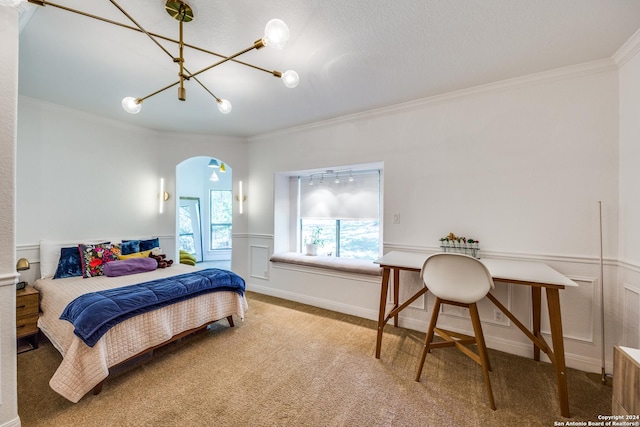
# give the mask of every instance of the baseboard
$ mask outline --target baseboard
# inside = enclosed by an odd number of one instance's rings
[[[246,290],[262,294],[276,297],[309,305],[337,312],[377,321],[378,311],[340,303],[335,301],[299,294],[256,284],[247,283]]]
[[[19,416],[16,417],[1,424],[0,423],[0,427],[19,427],[21,426],[21,422]]]
[[[247,283],[247,290],[249,291],[284,299],[366,319],[376,321],[378,317],[378,311],[341,303],[334,301],[295,293],[253,283]],[[533,343],[513,341],[490,335],[485,335],[487,347],[507,353],[529,358],[533,357]],[[601,372],[601,361],[596,359],[565,352],[565,362],[567,367],[587,372]],[[400,314],[399,319],[399,326],[408,329],[424,332],[428,326],[427,322],[405,317]],[[546,363],[551,361],[541,352],[541,362]],[[453,328],[448,328],[454,331],[464,333],[469,332]],[[612,369],[612,365],[608,367],[610,373]],[[373,334],[371,339],[376,340]],[[545,338],[550,342],[550,337]]]

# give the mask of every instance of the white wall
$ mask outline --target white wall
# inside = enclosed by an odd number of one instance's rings
[[[18,109],[17,203],[16,240],[18,249],[29,255],[37,267],[37,244],[42,239],[73,241],[91,238],[121,239],[134,237],[159,236],[166,253],[175,253],[175,177],[176,165],[188,158],[199,156],[219,157],[234,166],[234,179],[242,179],[247,176],[247,144],[244,139],[203,135],[163,133],[126,125],[74,110],[20,96]],[[158,213],[159,180],[165,178],[166,190],[172,195],[162,215]],[[240,235],[239,253],[244,255],[242,234],[246,232],[246,219],[235,211],[234,216],[234,231]]]
[[[436,249],[439,237],[451,232],[479,238],[484,256],[544,260],[579,283],[581,288],[561,293],[568,365],[599,372],[600,358],[597,200],[604,202],[605,274],[609,344],[638,340],[640,296],[638,232],[640,207],[637,196],[638,124],[638,58],[632,54],[619,71],[613,61],[603,61],[508,81],[263,136],[249,140],[202,135],[167,134],[130,126],[20,96],[18,122],[16,243],[19,255],[34,260],[37,272],[37,244],[40,239],[72,239],[158,235],[170,242],[175,231],[175,205],[170,203],[164,215],[157,215],[157,180],[164,175],[169,193],[175,194],[174,167],[185,159],[200,155],[223,159],[234,166],[234,191],[239,180],[246,182],[246,214],[234,213],[233,269],[246,278],[251,289],[375,319],[380,280],[297,268],[276,268],[267,261],[274,248],[274,173],[373,162],[384,163],[384,250],[402,249],[428,253]],[[489,346],[529,356],[532,345],[510,324],[493,321],[491,307],[482,306]],[[499,286],[497,296],[522,318],[529,318],[530,295],[517,285]],[[417,301],[400,319],[403,326],[425,330],[431,299]],[[406,295],[420,285],[415,275],[402,275]],[[462,316],[450,313],[444,318],[456,328],[464,328]],[[400,213],[401,224],[391,224],[390,217]]]
[[[619,306],[616,329],[623,331],[620,343],[635,348],[640,348],[640,153],[640,33],[638,31],[617,54],[620,64],[620,166],[619,170],[620,206],[620,226],[619,230],[620,240],[619,250],[620,268],[620,275],[618,283]]]
[[[16,348],[15,293],[16,274],[15,267],[16,260],[15,253],[11,248],[15,248],[15,195],[16,171],[15,167],[17,112],[18,50],[18,10],[0,5],[0,78],[0,158],[0,232],[0,426],[19,426],[20,422],[17,411],[16,372]]]
[[[485,256],[544,260],[582,284],[577,291],[564,291],[563,304],[567,354],[569,365],[593,368],[599,366],[599,337],[597,315],[598,200],[603,202],[605,213],[605,256],[609,261],[617,258],[618,166],[618,73],[613,61],[604,61],[490,85],[323,123],[250,139],[249,157],[250,181],[250,245],[272,247],[274,178],[275,172],[328,167],[375,161],[384,161],[384,251],[395,249],[425,251],[436,250],[439,238],[451,232],[479,239]],[[354,280],[349,290],[332,288],[326,278],[272,266],[269,278],[250,277],[253,289],[371,318],[376,318],[379,283],[364,288]],[[512,327],[488,326],[489,345],[526,355],[531,351],[526,339]],[[529,295],[513,286],[498,290],[509,304],[528,320]],[[404,325],[424,330],[431,301],[421,302],[404,315]],[[400,214],[401,224],[392,224],[392,215]],[[411,286],[419,286],[415,277],[408,277]],[[492,312],[486,307],[485,318],[492,320]],[[608,268],[606,275],[615,277],[615,269]],[[450,321],[457,324],[459,319],[451,315]]]

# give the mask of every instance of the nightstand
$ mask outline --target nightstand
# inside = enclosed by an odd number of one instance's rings
[[[39,329],[37,325],[39,314],[39,292],[27,284],[24,289],[16,290],[16,325],[17,349],[18,353],[38,348]]]

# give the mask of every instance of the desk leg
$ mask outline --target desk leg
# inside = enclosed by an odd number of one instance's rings
[[[390,268],[384,266],[383,270],[383,274],[381,286],[381,291],[379,311],[378,325],[375,358],[380,359],[381,343],[383,332],[385,315],[386,311],[386,301],[388,292],[388,288],[390,272]]]
[[[394,309],[398,307],[399,305],[399,290],[400,274],[400,270],[396,268],[394,271]],[[394,326],[398,328],[398,315],[397,313],[394,317]]]
[[[570,417],[569,412],[568,392],[565,359],[563,338],[562,323],[560,305],[559,293],[558,289],[552,288],[546,288],[547,299],[554,356],[554,366],[555,368],[559,399],[560,403],[561,415],[565,417]]]
[[[539,338],[541,335],[540,331],[541,327],[541,288],[536,286],[531,286],[532,298],[533,330],[534,336]],[[534,361],[540,361],[540,349],[535,343],[533,347],[534,353]]]

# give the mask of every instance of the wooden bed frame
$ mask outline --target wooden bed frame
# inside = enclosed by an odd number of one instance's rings
[[[223,319],[219,319],[195,328],[187,330],[175,335],[168,340],[162,343],[147,349],[109,368],[109,376],[103,380],[93,388],[93,395],[98,395],[102,390],[105,381],[111,376],[124,371],[133,364],[143,364],[142,359],[151,358],[155,350],[159,349],[190,335],[202,332],[208,328],[208,326]],[[234,327],[233,317],[230,315],[226,317],[230,327]]]

